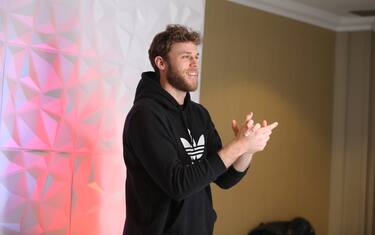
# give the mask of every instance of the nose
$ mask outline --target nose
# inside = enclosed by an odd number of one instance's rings
[[[192,67],[198,67],[198,58],[192,56],[190,60],[190,63]]]

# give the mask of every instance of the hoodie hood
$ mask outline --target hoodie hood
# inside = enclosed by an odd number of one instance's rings
[[[161,87],[160,82],[160,78],[158,74],[150,71],[151,72],[146,72],[142,73],[142,77],[137,87],[135,97],[134,104],[140,100],[146,98],[150,98],[156,101],[165,107],[171,109],[180,110],[181,107],[174,97]],[[189,92],[187,92],[182,109],[185,108],[190,102],[190,96]]]

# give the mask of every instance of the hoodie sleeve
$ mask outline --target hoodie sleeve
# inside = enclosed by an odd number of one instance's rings
[[[168,123],[162,116],[149,108],[143,107],[135,110],[129,118],[129,122],[126,123],[124,136],[127,147],[131,148],[132,156],[127,156],[136,158],[143,167],[147,173],[162,190],[168,195],[176,200],[181,200],[203,189],[213,181],[226,170],[225,165],[219,157],[206,158],[200,162],[193,165],[184,165],[180,160],[176,149],[175,140],[168,134],[167,129]]]
[[[246,174],[249,168],[242,172],[237,171],[233,166],[231,166],[214,181],[219,187],[224,189],[228,189],[232,187],[238,183]],[[207,110],[205,110],[209,118],[209,127],[210,139],[209,154],[217,154],[218,151],[222,148],[222,144],[221,139],[213,123]]]
[[[248,168],[243,172],[240,172],[236,170],[233,166],[230,166],[229,168],[214,181],[220,188],[224,189],[228,189],[234,186],[235,185],[246,175]],[[221,148],[221,141],[219,135],[218,135],[216,130],[214,130],[214,134],[216,138],[216,142],[217,150],[218,152]]]

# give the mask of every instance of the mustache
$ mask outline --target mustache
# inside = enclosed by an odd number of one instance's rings
[[[191,72],[199,73],[199,70],[197,69],[188,69],[190,70],[185,70],[190,73]]]

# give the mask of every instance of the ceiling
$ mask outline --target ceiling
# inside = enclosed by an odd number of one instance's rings
[[[310,6],[326,11],[327,11],[340,16],[353,16],[350,12],[350,11],[357,10],[375,10],[375,0],[292,0],[300,3]]]
[[[362,17],[350,13],[350,11],[367,10],[375,10],[375,0],[229,0],[229,1],[248,6],[254,8],[290,18],[336,31],[346,31],[375,30],[375,16]]]

